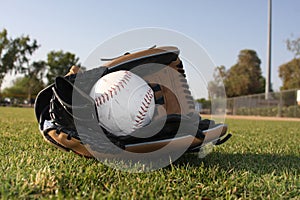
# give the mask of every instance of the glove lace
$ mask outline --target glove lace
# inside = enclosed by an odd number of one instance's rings
[[[50,116],[51,120],[51,121],[56,127],[56,132],[58,135],[62,132],[65,132],[63,133],[67,134],[67,139],[70,140],[73,138],[79,139],[78,135],[76,130],[75,130],[71,127],[66,124],[64,125],[60,123],[63,121],[63,117],[58,113],[61,113],[62,111],[62,107],[58,106],[57,107],[57,102],[53,99],[51,99],[51,101],[49,111]]]

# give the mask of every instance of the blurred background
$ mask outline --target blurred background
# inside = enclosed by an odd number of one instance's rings
[[[198,96],[195,100],[201,113],[206,114],[211,113],[211,100],[219,97],[225,87],[227,99],[226,113],[232,115],[252,115],[282,117],[300,117],[300,28],[298,24],[300,17],[299,11],[300,1],[296,0],[225,0],[217,0],[181,1],[177,0],[153,1],[100,1],[92,0],[88,1],[72,0],[60,1],[14,0],[8,1],[0,0],[1,9],[0,16],[0,98],[1,106],[17,106],[28,107],[33,106],[34,100],[39,91],[53,82],[54,78],[59,75],[65,74],[72,65],[84,66],[85,61],[89,55],[97,46],[113,36],[136,28],[153,27],[174,30],[191,38],[203,47],[214,63],[212,78],[206,85],[209,92],[209,96]],[[266,84],[269,79],[269,85],[266,96]]]

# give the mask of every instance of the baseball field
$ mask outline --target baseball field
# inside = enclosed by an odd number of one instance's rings
[[[48,199],[300,199],[300,122],[294,121],[282,121],[243,119],[227,119],[229,131],[234,135],[228,142],[215,148],[212,153],[200,160],[196,154],[185,155],[168,167],[147,173],[131,173],[119,171],[108,167],[94,159],[87,159],[70,152],[63,152],[46,143],[39,132],[32,108],[16,108],[0,107],[0,145],[1,149],[0,158],[1,165],[0,174],[0,199],[35,199],[39,198]]]

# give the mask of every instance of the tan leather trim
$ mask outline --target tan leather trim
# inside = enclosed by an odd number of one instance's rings
[[[141,51],[138,52],[125,55],[122,56],[109,62],[103,64],[103,66],[110,67],[114,66],[132,59],[139,58],[147,55],[148,56],[154,54],[152,55],[158,54],[164,52],[175,52],[179,54],[179,52],[178,48],[170,46],[165,46],[163,47],[159,47],[151,49],[149,49]]]
[[[62,132],[59,134],[56,133],[56,130],[52,130],[48,132],[48,135],[58,143],[68,149],[70,149],[77,153],[86,157],[93,157],[92,155],[84,146],[80,141],[81,140],[74,139],[76,138],[67,139],[67,134],[63,132]]]
[[[79,72],[80,68],[80,67],[73,65],[69,71],[65,76],[68,76],[73,74],[77,74]]]
[[[227,126],[221,126],[219,127],[204,133],[206,136],[204,140],[195,137],[190,135],[179,138],[168,139],[159,141],[152,142],[148,142],[132,145],[127,145],[125,148],[126,151],[134,153],[146,153],[156,151],[168,145],[168,151],[174,151],[177,149],[186,148],[186,144],[190,144],[190,147],[195,147],[207,142],[214,141],[225,134],[227,130]],[[99,158],[122,158],[122,153],[113,155],[112,154],[102,153],[92,151],[88,151],[88,144],[86,147],[78,140],[72,137],[69,141],[67,138],[67,134],[63,132],[57,135],[55,130],[48,131],[48,135],[58,143],[63,146],[67,149],[71,149],[78,154],[87,157],[94,157],[94,155]],[[55,146],[55,147],[59,147],[52,143],[46,139],[47,142]],[[136,155],[132,154],[133,158]],[[59,149],[66,150],[61,148]]]

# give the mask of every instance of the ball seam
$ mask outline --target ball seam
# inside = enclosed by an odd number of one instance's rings
[[[114,96],[118,95],[118,91],[119,93],[123,87],[124,89],[126,84],[127,85],[130,80],[132,76],[132,74],[128,71],[124,71],[125,74],[120,81],[112,86],[105,92],[99,96],[95,98],[96,106],[99,106],[109,101],[114,98]]]
[[[140,109],[139,107],[138,112],[134,120],[133,129],[133,130],[137,130],[135,129],[140,128],[145,119],[147,113],[150,107],[152,99],[154,96],[153,92],[151,88],[149,88],[144,97],[142,103],[141,101]]]

